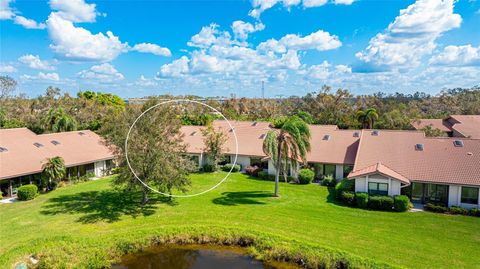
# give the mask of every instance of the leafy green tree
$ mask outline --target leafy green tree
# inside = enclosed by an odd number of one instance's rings
[[[128,143],[128,156],[131,166],[135,173],[145,184],[158,191],[171,194],[173,190],[185,192],[190,184],[189,173],[193,171],[195,166],[192,160],[185,155],[186,149],[180,129],[181,125],[178,115],[180,106],[161,105],[148,111],[145,115],[138,120],[131,131]],[[114,150],[119,161],[119,174],[113,182],[115,186],[129,190],[142,190],[142,204],[146,204],[149,200],[150,189],[135,178],[128,167],[125,154],[125,139],[131,125],[140,114],[157,103],[154,99],[141,106],[128,106],[126,110],[117,112],[115,116],[108,119],[102,127],[101,132],[107,140],[107,144]]]
[[[204,143],[205,147],[204,150],[208,159],[212,161],[213,171],[218,171],[218,163],[223,160],[224,156],[223,154],[224,150],[224,146],[227,140],[227,137],[224,132],[215,129],[211,123],[206,128],[202,129],[202,133],[204,137]]]
[[[304,121],[294,115],[293,117],[285,118],[277,120],[273,123],[273,130],[269,131],[266,136],[263,145],[263,150],[265,154],[271,158],[276,171],[274,196],[278,198],[278,187],[280,175],[283,174],[286,181],[289,168],[296,170],[299,160],[306,164],[306,156],[310,149],[310,131],[308,126]]]
[[[428,125],[423,128],[422,129],[427,137],[445,137],[446,135],[447,134],[443,131],[437,128],[434,128],[430,125]]]
[[[58,157],[53,157],[46,160],[48,161],[44,163],[42,167],[42,178],[46,179],[48,183],[49,184],[45,184],[47,188],[51,190],[55,186],[57,185],[59,181],[65,177],[66,173],[66,167],[64,161],[62,157],[56,156]]]
[[[55,132],[73,131],[77,129],[77,123],[74,118],[66,114],[62,108],[51,108],[47,114],[46,118],[45,119],[45,129]]]
[[[369,108],[364,111],[363,110],[359,110],[357,113],[357,119],[360,123],[361,122],[363,130],[364,129],[372,129],[374,125],[375,122],[378,118],[379,117],[376,109],[374,108]]]

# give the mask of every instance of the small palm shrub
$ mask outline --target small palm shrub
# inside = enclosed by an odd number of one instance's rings
[[[370,196],[370,198],[368,204],[369,208],[377,210],[383,210],[388,211],[392,210],[394,205],[394,201],[393,197],[387,196]]]
[[[321,184],[324,186],[331,187],[335,187],[337,183],[336,179],[335,179],[331,176],[327,176],[329,177],[325,177],[322,181]]]
[[[308,169],[300,169],[298,176],[298,180],[300,184],[309,184],[313,181],[315,174],[312,170]]]
[[[343,191],[341,195],[341,199],[343,203],[349,206],[354,206],[355,204],[355,193],[350,191]]]
[[[412,208],[412,205],[408,197],[404,195],[399,195],[394,197],[394,207],[395,211],[402,212],[408,211],[408,210]]]
[[[357,207],[362,208],[366,208],[368,207],[368,203],[369,197],[368,193],[362,192],[360,192],[355,194],[355,199]]]
[[[232,165],[234,164],[226,164],[222,166],[222,170],[226,172],[229,172],[231,169],[231,172],[239,172],[241,170],[241,166],[238,164]]]
[[[34,199],[37,196],[38,192],[38,188],[36,185],[30,184],[28,185],[24,185],[18,188],[17,196],[18,200],[20,200],[25,201]]]

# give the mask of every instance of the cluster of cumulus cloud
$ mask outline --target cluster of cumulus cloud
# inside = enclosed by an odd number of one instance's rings
[[[249,37],[256,32],[263,31],[267,26],[261,22],[260,15],[275,6],[288,9],[293,7],[312,8],[328,4],[341,5],[354,5],[354,0],[253,0],[249,15],[253,18],[253,22],[235,21],[226,29],[214,23],[205,26],[185,44],[189,49],[181,56],[160,67],[155,77],[147,78],[142,75],[135,83],[144,87],[153,87],[168,80],[196,83],[208,83],[220,86],[236,81],[246,86],[262,81],[288,81],[293,85],[304,87],[317,81],[355,86],[373,79],[380,82],[382,86],[389,86],[388,80],[402,79],[406,86],[414,87],[422,79],[427,79],[439,70],[448,71],[452,76],[463,75],[471,79],[479,75],[480,47],[469,44],[438,47],[437,40],[446,32],[460,27],[463,18],[454,12],[455,0],[419,0],[402,10],[386,29],[372,37],[367,47],[355,54],[356,60],[348,65],[342,64],[334,65],[326,61],[312,65],[302,64],[302,57],[309,51],[323,51],[336,50],[344,45],[338,36],[321,29],[306,35],[288,34],[278,39],[271,38],[254,45],[249,42]],[[47,29],[51,42],[50,47],[57,59],[50,61],[43,60],[37,55],[26,54],[17,60],[30,68],[40,70],[37,76],[23,76],[26,80],[45,79],[60,82],[60,76],[53,72],[58,61],[77,61],[94,63],[90,68],[77,73],[77,79],[96,80],[108,83],[124,80],[124,76],[110,63],[120,55],[132,51],[152,54],[163,57],[172,57],[171,49],[152,43],[142,43],[131,45],[123,41],[111,31],[94,33],[76,24],[81,23],[94,23],[98,17],[107,16],[97,10],[96,5],[82,0],[49,0],[51,12],[45,22],[39,22],[20,16],[18,12],[10,7],[11,0],[0,1],[0,20],[10,20],[29,29]],[[2,65],[0,72],[15,72],[17,68],[7,65]],[[422,72],[408,73],[421,66]]]

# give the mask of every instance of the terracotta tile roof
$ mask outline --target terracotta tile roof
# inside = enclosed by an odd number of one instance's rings
[[[465,137],[473,138],[477,138],[480,139],[480,115],[451,115],[449,119],[454,119],[452,129],[460,133]]]
[[[353,171],[349,174],[348,178],[352,178],[362,176],[379,173],[388,177],[394,178],[407,184],[410,184],[410,182],[407,178],[391,169],[379,162],[377,163],[358,170]]]
[[[411,181],[417,181],[452,184],[480,185],[480,140],[475,139],[455,138],[426,138],[423,133],[418,131],[396,131],[380,130],[378,136],[372,135],[372,130],[363,130],[361,137],[354,167],[354,171],[358,171],[376,164],[380,163]],[[463,140],[464,147],[454,147],[454,140]],[[423,144],[424,150],[416,150],[415,144]]]
[[[46,159],[57,156],[61,156],[64,160],[67,167],[94,162],[100,160],[113,159],[113,154],[106,146],[102,144],[102,140],[98,135],[93,132],[88,130],[37,135],[26,128],[17,128],[13,129],[0,129],[0,146],[8,150],[4,152],[0,152],[0,179],[9,178],[41,172],[42,165]],[[39,147],[35,146],[34,143],[40,143]]]
[[[310,129],[312,137],[311,142],[311,152],[306,155],[309,162],[316,162],[338,164],[354,164],[358,143],[359,137],[354,137],[354,133],[360,131],[348,130],[338,130],[337,125],[310,125]],[[264,135],[271,129],[268,122],[236,121],[230,121],[237,135],[239,150],[239,155],[264,157],[263,146]],[[204,138],[201,133],[202,126],[183,126],[181,130],[184,135],[184,141],[188,146],[187,150],[191,153],[201,153],[204,147],[203,142]],[[214,128],[220,128],[226,133],[228,138],[225,152],[229,154],[235,154],[235,146],[233,134],[225,121],[218,120],[213,122]],[[325,135],[330,135],[330,140],[323,139]]]
[[[420,130],[427,126],[430,126],[435,129],[439,129],[445,132],[451,132],[451,125],[447,122],[446,122],[442,119],[421,119],[412,122],[412,125],[415,129]]]
[[[356,130],[340,130],[331,126],[315,125],[310,125],[311,137],[311,150],[307,155],[307,160],[310,162],[337,164],[354,164],[360,135],[360,131]],[[326,139],[326,135],[330,135],[329,139]],[[359,135],[355,138],[355,133]]]

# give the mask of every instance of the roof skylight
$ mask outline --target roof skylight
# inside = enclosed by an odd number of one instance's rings
[[[43,144],[36,142],[32,144],[38,148],[43,147]]]
[[[423,151],[424,149],[424,144],[416,144],[415,146],[415,150],[419,151]]]
[[[357,131],[353,133],[353,137],[359,137],[359,132]]]
[[[83,132],[78,132],[78,134],[82,136],[86,134]]]
[[[328,140],[326,141],[330,140],[330,137],[332,137],[328,134],[326,135],[324,135],[323,140]]]
[[[371,134],[374,136],[378,136],[379,135],[379,131],[377,130],[373,130]]]
[[[453,143],[455,147],[463,147],[464,145],[464,144],[462,140],[454,140]]]
[[[61,144],[59,141],[53,140],[51,141],[50,141],[53,145],[57,145]]]
[[[266,136],[266,134],[261,134],[259,138],[260,139],[264,139]]]
[[[7,152],[8,150],[8,149],[4,147],[0,147],[0,152]]]
[[[189,135],[194,136],[197,134],[197,131],[194,131]]]
[[[258,123],[259,122],[255,121],[252,123],[252,126],[256,126]]]

